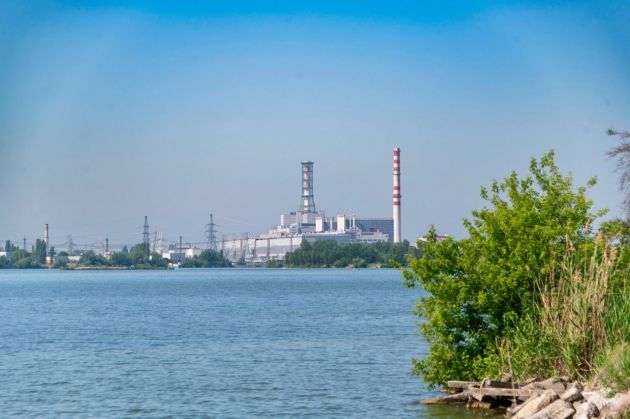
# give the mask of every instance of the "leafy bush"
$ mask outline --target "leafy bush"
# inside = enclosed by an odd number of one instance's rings
[[[413,370],[432,385],[439,385],[450,379],[476,380],[488,375],[496,375],[501,368],[499,342],[513,336],[522,319],[536,316],[535,309],[541,302],[538,286],[552,280],[563,257],[568,243],[580,246],[589,239],[589,227],[598,214],[591,214],[591,201],[586,198],[586,189],[595,185],[595,179],[591,179],[586,186],[574,190],[571,175],[564,176],[556,166],[553,152],[548,152],[539,160],[531,159],[528,176],[521,178],[514,172],[502,182],[493,181],[490,190],[482,189],[481,196],[490,205],[472,213],[472,220],[463,220],[470,237],[462,240],[447,239],[439,241],[434,229],[429,230],[422,257],[414,259],[403,273],[408,286],[420,285],[429,293],[417,303],[417,314],[427,320],[420,325],[420,330],[430,344],[428,357],[414,361]]]

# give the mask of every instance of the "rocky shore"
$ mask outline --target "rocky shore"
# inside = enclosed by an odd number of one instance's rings
[[[630,418],[630,392],[611,395],[601,390],[585,390],[583,385],[579,381],[571,382],[565,377],[557,377],[539,381],[533,379],[520,383],[513,382],[509,376],[499,381],[494,381],[488,378],[480,382],[452,381],[447,382],[447,390],[451,393],[441,398],[422,400],[422,404],[460,404],[470,408],[493,409],[504,411],[507,417],[518,419],[578,419],[601,418]]]

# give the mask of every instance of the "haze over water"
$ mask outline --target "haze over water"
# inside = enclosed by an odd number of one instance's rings
[[[411,314],[420,290],[409,290],[402,285],[400,273],[394,270],[299,270],[205,269],[195,270],[134,272],[0,271],[0,409],[3,417],[287,417],[306,416],[349,417],[460,417],[462,410],[430,410],[413,402],[429,394],[419,378],[410,375],[410,358],[425,353],[425,342],[416,333],[416,318]]]

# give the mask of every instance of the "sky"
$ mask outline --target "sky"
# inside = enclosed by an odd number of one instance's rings
[[[49,223],[52,244],[65,242],[69,233],[77,244],[95,244],[108,237],[113,246],[140,242],[144,217],[148,215],[150,228],[172,241],[201,242],[211,212],[225,238],[264,232],[279,223],[279,214],[298,209],[300,198],[300,161],[314,160],[316,208],[329,214],[345,213],[365,217],[391,217],[392,147],[401,147],[403,237],[413,242],[434,224],[440,233],[466,237],[462,221],[484,205],[478,190],[515,171],[525,175],[530,159],[553,149],[562,172],[574,175],[576,186],[597,175],[599,182],[589,194],[597,209],[609,208],[608,218],[622,214],[615,163],[604,154],[616,141],[604,133],[609,128],[630,130],[630,2],[624,1],[234,1],[226,2],[124,1],[2,1],[0,8],[0,239],[33,242]]]

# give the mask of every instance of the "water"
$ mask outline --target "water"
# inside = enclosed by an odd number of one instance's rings
[[[415,404],[416,400],[431,395],[421,381],[409,373],[411,357],[424,354],[427,346],[418,334],[413,308],[420,291],[402,287],[400,274],[393,270],[346,270],[184,269],[175,271],[0,271],[0,410],[2,417],[345,417],[462,417],[464,410],[438,409]]]

